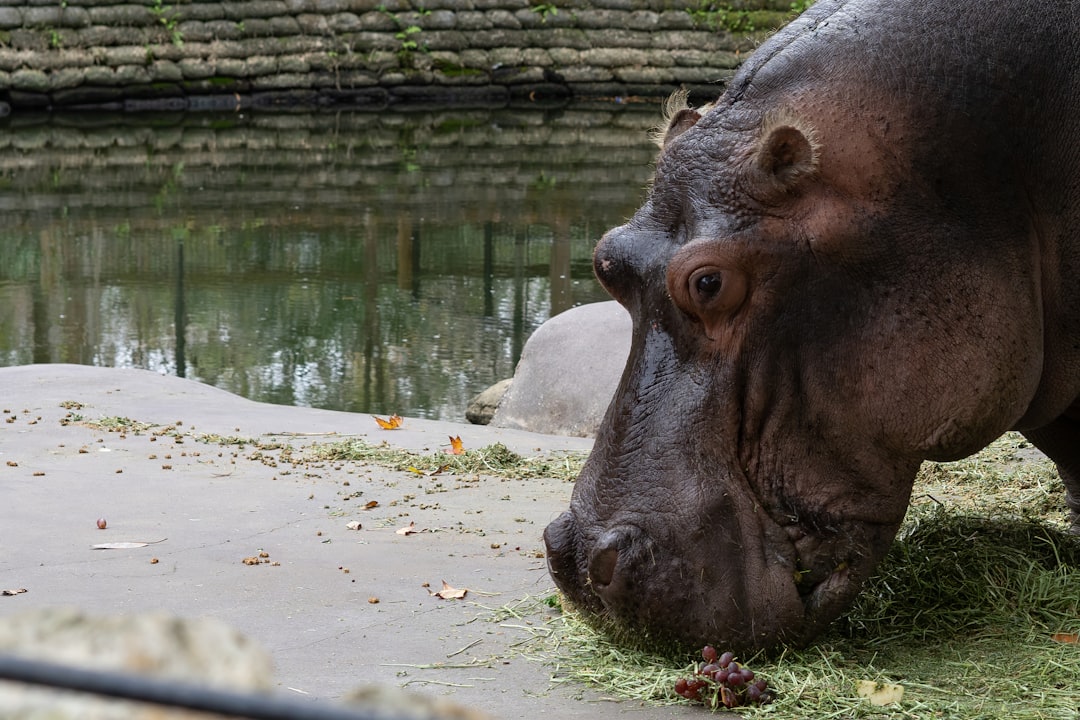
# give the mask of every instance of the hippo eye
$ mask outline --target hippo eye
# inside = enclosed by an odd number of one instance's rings
[[[718,243],[709,241],[695,241],[685,246],[673,256],[667,268],[666,283],[670,297],[677,307],[703,324],[706,337],[717,338],[721,336],[721,328],[730,321],[736,311],[748,297],[749,279],[738,263],[733,261]]]
[[[701,301],[708,301],[718,295],[722,287],[722,277],[720,273],[716,272],[707,272],[703,274],[699,271],[691,280],[694,290],[700,297]]]

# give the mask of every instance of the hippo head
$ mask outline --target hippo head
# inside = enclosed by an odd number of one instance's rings
[[[922,218],[904,207],[925,207],[924,187],[899,182],[905,160],[863,128],[811,110],[680,109],[670,120],[646,202],[627,224],[607,232],[595,249],[594,270],[601,283],[633,316],[632,348],[622,378],[574,489],[570,507],[544,530],[549,571],[569,603],[640,640],[699,647],[707,642],[742,653],[808,641],[846,608],[890,545],[903,518],[918,465],[924,459],[954,459],[978,450],[1023,413],[1022,392],[1032,381],[1007,360],[1022,338],[1004,333],[988,344],[971,317],[994,312],[995,296],[1012,291],[993,268],[961,267],[923,241]]]

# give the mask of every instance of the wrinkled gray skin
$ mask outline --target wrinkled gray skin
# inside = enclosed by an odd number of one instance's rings
[[[671,117],[646,203],[628,223],[607,233],[595,249],[595,274],[635,320],[630,358],[569,506],[545,531],[550,573],[572,603],[656,640],[748,650],[808,642],[845,608],[894,540],[921,460],[954,460],[976,452],[1008,429],[1018,429],[1059,465],[1074,523],[1080,507],[1080,39],[1080,4],[1058,0],[853,0],[820,3],[757,50],[711,110],[685,109]]]

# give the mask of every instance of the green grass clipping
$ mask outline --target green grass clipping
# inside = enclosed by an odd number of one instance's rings
[[[925,463],[919,475],[908,514],[892,550],[847,613],[811,646],[770,657],[739,658],[778,694],[772,704],[737,709],[739,715],[810,719],[888,717],[978,719],[1078,720],[1080,709],[1080,538],[1068,535],[1063,487],[1052,464],[1036,453],[1020,435],[1008,434],[974,457],[955,463]],[[599,694],[650,705],[688,704],[673,692],[676,679],[690,676],[699,657],[677,657],[626,648],[551,597],[531,610],[544,616],[542,621],[516,625],[513,618],[527,613],[525,600],[514,609],[502,608],[500,621],[528,632],[522,653],[552,667],[554,682],[588,687]],[[901,701],[878,707],[856,693],[862,681],[902,686]]]

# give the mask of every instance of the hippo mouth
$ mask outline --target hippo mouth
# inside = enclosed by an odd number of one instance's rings
[[[811,609],[818,607],[830,589],[839,590],[840,580],[850,575],[850,561],[844,557],[851,546],[849,542],[842,542],[838,533],[834,531],[827,536],[809,531],[802,525],[789,525],[784,528],[794,550],[796,566],[793,576],[797,588],[805,604]]]
[[[844,612],[873,571],[884,552],[891,544],[899,525],[866,520],[822,523],[819,518],[817,522],[788,525],[784,528],[795,553],[797,569],[794,574],[794,583],[805,609],[803,641],[808,641]]]
[[[744,539],[697,541],[689,552],[671,552],[671,538],[655,539],[639,526],[624,524],[611,527],[592,537],[582,537],[572,511],[564,512],[544,532],[550,574],[568,602],[605,627],[637,640],[690,647],[712,641],[738,651],[752,651],[802,637],[807,607],[793,581],[791,546],[776,549],[766,544],[750,547]],[[842,582],[842,572],[822,581],[809,597],[830,598]]]
[[[782,527],[766,517],[759,517],[759,540],[749,545],[746,536],[706,544],[688,541],[671,552],[671,538],[655,539],[639,526],[625,524],[609,527],[595,536],[585,537],[572,510],[560,514],[544,531],[549,572],[568,602],[603,624],[627,630],[631,637],[668,642],[691,648],[709,642],[740,652],[770,649],[782,644],[801,644],[809,640],[843,611],[859,588],[874,560],[854,550],[871,546],[857,541],[878,540],[884,529],[847,525],[820,530],[799,524]]]

